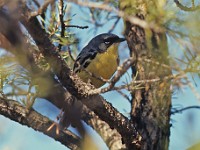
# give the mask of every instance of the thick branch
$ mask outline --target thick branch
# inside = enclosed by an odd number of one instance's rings
[[[88,113],[84,113],[81,115],[81,119],[82,117],[86,123],[87,123],[98,132],[107,145],[110,150],[113,150],[126,148],[125,145],[122,145],[121,136],[117,130],[115,129],[111,129],[111,128],[108,123],[105,122],[100,119],[99,118],[95,113],[91,111],[85,106],[83,106],[83,111]]]
[[[53,75],[51,75],[51,72],[46,72],[37,67],[37,59],[40,55],[40,53],[33,48],[28,42],[26,43],[22,41],[27,41],[25,40],[21,40],[19,39],[23,39],[24,37],[20,31],[19,33],[20,30],[17,23],[13,24],[15,23],[10,24],[9,22],[6,22],[7,19],[10,19],[10,23],[12,21],[12,20],[9,15],[5,15],[2,11],[2,13],[5,16],[1,16],[1,19],[6,19],[1,21],[1,25],[5,25],[0,27],[2,28],[1,29],[6,36],[8,39],[6,39],[4,35],[0,34],[0,42],[2,43],[0,46],[16,54],[16,57],[19,58],[19,61],[23,67],[25,67],[29,71],[31,75],[33,80],[40,78],[44,80],[44,79],[52,82],[52,83],[45,95],[41,95],[39,96],[46,99],[49,101],[58,107],[58,108],[63,109],[63,106],[67,107],[71,106],[70,101],[65,99],[71,99],[66,95],[70,95],[60,84],[57,80],[54,79]],[[111,130],[107,123],[106,123],[102,121],[93,113],[88,109],[84,109],[82,113],[83,114],[82,119],[100,133],[100,134],[110,149],[114,146],[118,145],[118,148],[122,147],[122,144],[120,147],[120,136],[117,131],[112,130],[112,132],[110,131],[111,135],[108,136],[106,131],[101,127],[104,126],[107,130]],[[27,51],[23,52],[24,48],[17,49],[12,46],[16,44],[19,45],[25,45],[26,49],[25,50]],[[32,61],[20,61],[27,57],[30,57]],[[44,87],[40,80],[38,88],[39,87],[42,91],[42,87]],[[10,28],[9,24],[15,26],[15,28]],[[15,37],[19,37],[18,38],[11,40],[10,39]],[[17,39],[18,41],[13,43],[12,41],[16,41]],[[15,35],[13,36],[8,36],[10,35]],[[20,53],[22,55],[17,55]],[[28,67],[30,66],[28,65],[32,66],[34,67]],[[10,41],[8,41],[9,38]]]
[[[136,127],[142,138],[139,144],[141,149],[168,149],[169,139],[169,130],[170,125],[169,125],[171,97],[170,88],[170,82],[161,81],[159,82],[145,82],[140,85],[144,88],[134,89],[132,92],[131,120],[136,124]],[[136,81],[149,80],[157,78],[161,78],[162,79],[167,76],[170,76],[170,71],[162,66],[163,65],[155,66],[154,64],[143,61],[138,61],[139,59],[144,60],[149,57],[152,61],[159,62],[162,64],[168,64],[167,56],[168,56],[167,42],[166,40],[165,33],[156,33],[152,29],[152,37],[149,38],[145,29],[140,26],[129,21],[126,21],[126,26],[125,35],[130,51],[130,56],[136,56],[137,60],[136,65],[132,67],[132,76],[133,80],[136,79]],[[135,6],[137,8],[144,8],[144,10],[138,10],[136,16],[144,21],[147,13],[148,12],[144,12],[147,3],[145,1],[141,1],[141,3],[136,3]],[[129,11],[134,6],[126,5],[127,6],[122,5],[122,9]],[[151,43],[153,48],[148,44]],[[151,9],[157,9],[156,7]]]
[[[29,20],[29,16],[30,16],[29,10],[25,7],[22,8],[23,12],[21,18],[22,23],[23,23],[35,41],[40,50],[43,54],[49,63],[62,84],[62,85],[66,87],[69,92],[79,100],[80,100],[87,96],[87,94],[93,87],[83,82],[77,77],[74,75],[58,53],[55,46],[51,43],[48,37],[48,35],[41,27],[37,19],[33,17]],[[95,112],[101,119],[105,121],[113,128],[117,129],[117,131],[121,134],[124,139],[125,144],[126,143],[130,143],[130,139],[133,139],[137,134],[133,125],[129,122],[127,118],[120,113],[107,102],[100,96],[99,95],[95,95],[95,96],[87,98],[88,99],[82,102],[89,108]]]
[[[48,131],[47,130],[53,123],[53,121],[49,120],[47,117],[43,116],[32,109],[30,110],[28,110],[20,104],[20,103],[13,100],[9,100],[1,98],[0,99],[0,114],[5,116],[12,120],[17,122],[23,125],[25,125],[32,128],[37,131],[39,131],[60,142],[66,146],[72,149],[78,149],[80,146],[80,138],[78,137],[68,130],[64,131],[65,130],[60,130],[59,133],[61,134],[57,135],[54,127],[52,130]]]

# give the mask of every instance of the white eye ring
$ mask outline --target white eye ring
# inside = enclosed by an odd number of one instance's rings
[[[103,42],[107,45],[111,43],[107,41]]]

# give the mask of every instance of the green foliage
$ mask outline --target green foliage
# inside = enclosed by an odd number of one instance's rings
[[[31,108],[33,104],[34,100],[33,97],[31,100],[30,95],[35,95],[34,88],[30,83],[31,82],[30,79],[28,72],[21,67],[16,61],[14,56],[10,54],[0,55],[0,96],[6,99],[6,98],[10,99],[9,98],[15,99],[22,102],[23,103],[29,108]],[[29,104],[32,103],[31,105]]]
[[[129,15],[136,14],[138,12],[137,7],[137,3],[138,5],[139,1],[127,0],[121,0],[119,4],[120,4],[120,8],[125,11],[125,13]]]
[[[178,72],[181,70],[186,73],[191,73],[189,74],[195,75],[195,74],[199,75],[200,70],[199,66],[200,62],[199,55],[200,54],[199,47],[200,46],[199,42],[200,38],[200,33],[197,31],[200,31],[200,27],[199,24],[200,20],[199,13],[199,9],[198,11],[189,13],[180,11],[175,14],[179,17],[177,17],[171,20],[171,24],[168,24],[168,34],[171,39],[179,46],[181,51],[177,52],[177,53],[181,54],[179,58],[176,57],[174,62],[178,66],[174,69]]]
[[[182,11],[176,6],[172,3],[168,1],[164,0],[141,0],[137,1],[129,0],[120,0],[120,7],[127,15],[131,14],[135,14],[139,12],[145,16],[145,21],[149,24],[153,24],[159,27],[164,30],[163,31],[167,33],[168,37],[180,46],[181,51],[174,53],[180,53],[179,58],[170,57],[171,62],[176,64],[173,69],[179,72],[183,71],[186,73],[199,74],[200,69],[199,68],[199,49],[200,32],[199,34],[200,28],[199,23],[200,21],[199,10],[192,12],[186,12]],[[149,50],[153,50],[155,48],[152,44],[152,37],[153,35],[152,30],[145,30],[147,46]],[[166,47],[164,43],[160,43],[162,51],[163,52]],[[160,36],[160,42],[162,42],[163,36]],[[164,57],[168,54],[163,53]]]
[[[6,54],[4,55],[0,55],[0,96],[6,98],[10,98],[15,99],[19,101],[23,104],[29,109],[33,106],[36,97],[45,96],[49,91],[49,87],[52,87],[52,82],[44,76],[40,74],[31,74],[25,69],[17,63],[16,57],[10,54]],[[50,36],[50,38],[55,45],[61,48],[59,52],[70,66],[74,65],[73,64],[73,60],[71,57],[76,54],[78,41],[76,37],[70,30],[70,22],[74,16],[70,14],[70,8],[64,2],[63,13],[63,19],[62,21],[66,27],[62,28],[61,25],[60,15],[59,13],[61,8],[59,6],[58,1],[56,1],[55,4],[50,7],[46,10],[45,15],[37,16],[40,22],[43,27]],[[27,39],[30,43],[31,48],[38,52],[38,55],[35,61],[36,61],[38,67],[45,72],[50,71],[50,66],[34,44],[31,38],[29,38],[28,33],[24,33],[27,34]]]
[[[63,20],[61,20],[60,15],[61,8],[59,6],[59,1],[55,2],[55,5],[51,5],[51,7],[48,7],[48,8],[45,13],[45,18],[39,17],[39,19],[42,23],[43,27],[50,36],[51,41],[57,46],[60,53],[69,65],[72,66],[73,62],[69,54],[75,55],[77,50],[77,46],[78,40],[74,33],[70,31],[71,25],[70,23],[74,16],[75,15],[71,15],[71,10],[69,6],[64,1],[63,12]],[[64,27],[63,28],[62,23],[64,23]]]

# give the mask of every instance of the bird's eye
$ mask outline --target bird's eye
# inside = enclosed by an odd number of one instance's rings
[[[107,45],[109,45],[111,43],[108,41],[103,42]]]

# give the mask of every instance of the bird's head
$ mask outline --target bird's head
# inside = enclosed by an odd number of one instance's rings
[[[119,38],[117,35],[109,33],[105,33],[98,35],[91,40],[88,44],[89,47],[96,49],[101,53],[101,52],[105,52],[108,48],[109,47],[113,44],[118,43],[125,41],[125,38]]]

